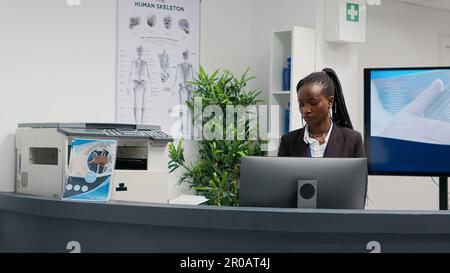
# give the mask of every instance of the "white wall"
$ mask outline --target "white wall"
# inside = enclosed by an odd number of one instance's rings
[[[367,42],[359,47],[358,58],[359,62],[358,77],[359,81],[358,104],[358,116],[363,118],[363,92],[362,71],[364,67],[392,67],[415,66],[439,66],[439,33],[450,33],[450,12],[436,9],[405,4],[387,0],[383,0],[383,5],[378,7],[369,7],[367,15]],[[418,177],[381,177],[369,177],[369,195],[372,202],[369,202],[369,208],[386,209],[438,209],[438,186],[428,177],[424,178]]]
[[[77,122],[114,121],[115,99],[115,7],[110,0],[83,1],[83,7],[69,7],[63,0],[47,0],[35,1],[31,0],[15,1],[0,1],[0,88],[1,92],[0,107],[0,167],[0,191],[13,191],[14,168],[13,137],[18,122]]]
[[[302,26],[314,28],[315,24],[315,0],[251,0],[251,26],[249,38],[251,43],[251,50],[249,53],[251,56],[251,64],[250,66],[252,74],[258,76],[251,87],[263,91],[262,99],[267,103],[269,102],[270,60],[270,53],[271,39],[273,31],[284,30],[290,30],[295,26]]]
[[[29,0],[15,1],[0,1],[0,125],[0,191],[14,191],[14,134],[19,122],[114,122],[115,100],[115,44],[116,8],[113,0],[83,0],[81,6],[68,7],[65,0]],[[201,11],[202,20],[201,55],[201,63],[210,71],[217,68],[227,69],[237,74],[242,72],[250,62],[250,22],[250,0],[203,0]],[[187,153],[194,155],[193,145],[187,143]],[[171,198],[176,197],[177,193],[187,190],[185,186],[171,194]],[[171,177],[170,185],[176,183],[179,172]]]
[[[207,71],[213,71],[217,69],[224,70],[229,70],[237,76],[241,74],[250,63],[251,57],[249,52],[251,52],[250,41],[251,26],[250,22],[251,18],[251,0],[202,0],[201,47],[201,62]]]

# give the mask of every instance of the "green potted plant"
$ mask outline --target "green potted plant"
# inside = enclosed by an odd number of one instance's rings
[[[264,143],[257,134],[258,126],[250,126],[257,120],[256,105],[261,102],[257,97],[261,92],[245,90],[248,82],[255,78],[248,76],[248,68],[238,80],[233,74],[227,71],[220,73],[219,69],[209,75],[200,67],[196,80],[190,83],[194,86],[193,98],[187,101],[188,108],[194,114],[192,119],[197,120],[204,110],[213,107],[219,108],[223,113],[227,113],[227,108],[233,107],[238,108],[246,113],[246,119],[238,118],[234,112],[231,118],[221,114],[211,115],[205,118],[201,115],[201,128],[210,128],[212,133],[220,137],[203,139],[198,141],[199,160],[191,164],[187,164],[184,157],[183,140],[176,144],[169,144],[169,171],[172,172],[179,168],[183,168],[183,172],[178,183],[188,183],[190,189],[196,190],[197,194],[205,196],[209,200],[208,205],[233,206],[239,206],[239,189],[240,161],[243,156],[258,156],[265,155],[260,146]],[[194,110],[195,101],[201,100],[201,109]],[[203,130],[201,136],[205,137]]]

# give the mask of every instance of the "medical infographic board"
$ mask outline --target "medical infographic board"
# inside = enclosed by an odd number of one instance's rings
[[[432,68],[391,68],[365,69],[365,135],[366,151],[368,155],[369,173],[376,174],[427,175],[446,176],[450,175],[450,72],[450,67],[434,67]]]
[[[63,193],[63,200],[89,201],[108,201],[110,198],[110,187],[116,159],[117,141],[112,140],[82,139],[74,138],[71,143],[70,158],[67,177],[65,179],[65,183]]]
[[[186,102],[192,95],[193,88],[191,83],[194,79],[199,66],[200,32],[200,0],[154,0],[148,1],[118,0],[117,5],[117,30],[116,99],[116,122],[123,123],[161,125],[163,131],[167,131],[175,137],[191,136],[191,114],[187,109]]]

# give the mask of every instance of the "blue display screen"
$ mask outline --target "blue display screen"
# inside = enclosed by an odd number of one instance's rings
[[[365,69],[366,143],[370,173],[425,175],[450,175],[450,68],[441,68],[419,69]]]

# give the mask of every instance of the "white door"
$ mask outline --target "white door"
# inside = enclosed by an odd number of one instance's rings
[[[450,66],[450,34],[441,34],[440,39],[440,65],[443,66]]]

